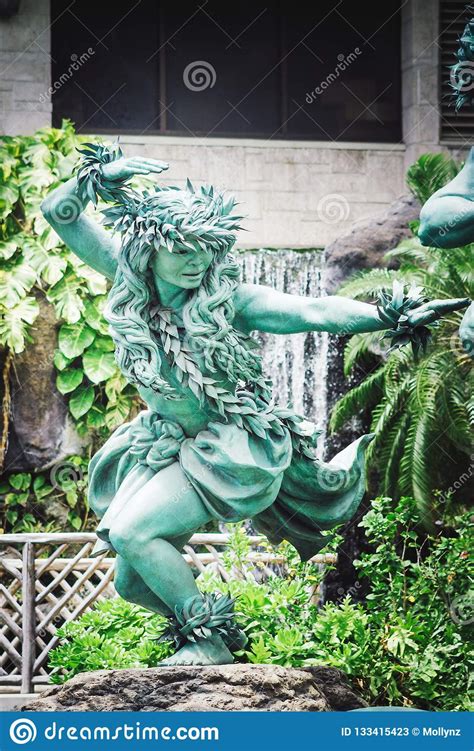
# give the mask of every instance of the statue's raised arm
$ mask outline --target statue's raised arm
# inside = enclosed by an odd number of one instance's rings
[[[98,223],[83,213],[89,202],[97,203],[95,194],[83,188],[92,185],[91,181],[85,182],[84,178],[90,175],[91,165],[86,164],[74,177],[50,193],[41,204],[43,214],[48,222],[69,248],[89,266],[113,280],[117,265],[117,256],[121,243],[120,238],[107,231]],[[154,159],[138,157],[113,159],[96,167],[101,184],[108,186],[111,190],[109,197],[113,196],[114,187],[118,188],[136,175],[148,175],[152,173],[160,173],[169,166]]]

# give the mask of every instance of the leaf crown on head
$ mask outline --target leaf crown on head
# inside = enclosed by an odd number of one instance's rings
[[[128,190],[126,196],[122,195],[121,202],[104,210],[104,224],[123,234],[123,244],[132,241],[154,246],[156,250],[164,245],[171,253],[177,247],[193,250],[210,248],[219,253],[224,254],[229,251],[236,239],[235,231],[242,229],[240,222],[243,217],[233,213],[236,203],[234,197],[218,191],[212,186],[202,186],[197,191],[188,179],[184,189],[174,186],[155,186],[154,190],[140,193]]]

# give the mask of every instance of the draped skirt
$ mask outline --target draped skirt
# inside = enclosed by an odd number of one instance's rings
[[[365,449],[373,436],[365,435],[353,442],[328,463],[293,451],[290,433],[285,430],[281,436],[269,432],[266,439],[253,435],[233,424],[212,422],[194,438],[185,437],[182,428],[176,423],[164,420],[155,412],[143,411],[132,421],[118,428],[91,460],[89,470],[89,504],[101,520],[97,529],[99,541],[94,550],[93,556],[112,548],[108,535],[113,522],[137,491],[159,471],[178,460],[185,475],[214,519],[226,522],[252,519],[254,528],[276,544],[286,539],[295,547],[303,560],[309,559],[328,543],[328,536],[322,533],[352,518],[360,505],[365,489]]]

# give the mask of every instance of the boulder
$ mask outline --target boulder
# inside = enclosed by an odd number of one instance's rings
[[[403,239],[410,236],[409,222],[419,219],[420,205],[417,199],[410,194],[399,198],[384,211],[378,215],[355,223],[349,232],[339,238],[325,248],[325,286],[328,294],[334,294],[343,281],[354,273],[363,269],[368,269],[384,265],[383,256],[389,250],[395,247]]]
[[[350,710],[368,706],[350,686],[344,674],[338,670],[324,667],[292,668],[270,665],[233,664],[220,666],[181,666],[89,672],[79,674],[64,684],[45,690],[38,699],[19,708],[26,712],[59,711],[301,711],[325,712]]]
[[[57,329],[58,325],[53,306],[47,302],[42,293],[36,295],[40,311],[32,329],[32,341],[27,346],[24,352],[15,356],[10,376],[10,411],[8,445],[3,469],[7,472],[18,472],[42,469],[70,455],[81,451],[82,443],[78,436],[68,415],[67,400],[56,388],[56,371],[52,360],[57,344]]]

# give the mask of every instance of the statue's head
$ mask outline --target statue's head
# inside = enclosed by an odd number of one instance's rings
[[[183,326],[189,339],[202,355],[210,371],[221,370],[232,382],[247,381],[260,375],[260,361],[252,349],[241,346],[242,335],[231,326],[235,313],[233,296],[240,279],[240,267],[230,255],[242,217],[234,213],[235,200],[207,186],[196,191],[188,180],[186,188],[167,187],[140,194],[128,191],[121,202],[105,210],[106,223],[122,233],[122,244],[116,276],[109,297],[106,315],[116,347],[116,359],[122,371],[130,381],[158,390],[163,387],[160,364],[163,357],[150,324],[156,308],[156,276],[191,292],[181,311]]]
[[[222,261],[234,245],[242,217],[232,213],[236,205],[234,198],[216,190],[211,186],[204,186],[196,191],[188,180],[185,189],[175,187],[156,187],[154,192],[132,193],[128,201],[105,210],[106,223],[122,233],[122,246],[126,253],[128,261],[137,272],[142,273],[151,268],[156,275],[168,282],[187,289],[194,289],[199,287],[208,269],[216,262]]]

